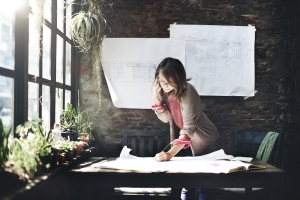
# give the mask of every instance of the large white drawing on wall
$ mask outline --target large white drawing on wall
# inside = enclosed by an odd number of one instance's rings
[[[191,82],[195,87],[200,95],[223,96],[253,96],[255,83],[254,74],[254,54],[255,28],[252,26],[224,26],[202,25],[171,25],[170,30],[170,38],[182,40],[186,42],[186,48],[185,67],[187,72],[187,76],[192,78]]]
[[[121,63],[107,62],[103,62],[105,66],[106,70],[106,74],[108,78],[110,81],[131,82],[149,81],[153,81],[157,63],[155,62],[150,62],[146,63],[139,61],[141,62],[125,62]]]
[[[151,90],[157,65],[166,57],[173,57],[178,59],[185,64],[185,42],[181,40],[165,38],[105,38],[102,44],[102,63],[105,76],[114,106],[120,108],[150,109],[152,104]]]

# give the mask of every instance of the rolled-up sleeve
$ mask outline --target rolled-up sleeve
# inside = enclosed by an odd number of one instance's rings
[[[155,113],[157,116],[162,122],[167,123],[169,122],[170,114],[168,110],[165,105],[158,106],[154,104],[151,106],[153,111],[155,111]]]
[[[181,144],[185,144],[183,148],[184,149],[185,149],[191,146],[191,140],[189,136],[185,134],[184,135],[180,135],[178,139],[173,140],[172,144],[174,145]]]
[[[165,106],[164,105],[158,106],[155,104],[154,103],[151,107],[153,108],[151,109],[155,111],[160,110],[165,110]]]

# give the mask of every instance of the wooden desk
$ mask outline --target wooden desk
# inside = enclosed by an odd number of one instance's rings
[[[165,187],[180,188],[184,187],[191,188],[247,188],[246,192],[249,197],[252,188],[262,187],[278,189],[275,191],[279,191],[281,180],[284,171],[255,158],[252,163],[266,166],[266,169],[255,170],[244,172],[238,172],[227,174],[199,173],[172,173],[168,172],[160,173],[142,172],[119,170],[115,170],[95,168],[91,165],[82,168],[79,166],[69,171],[70,178],[73,188],[77,188],[81,189],[90,185],[96,188],[101,188],[107,192],[113,192],[107,188],[122,187]],[[100,162],[107,162],[104,160]],[[77,198],[77,195],[73,196]]]

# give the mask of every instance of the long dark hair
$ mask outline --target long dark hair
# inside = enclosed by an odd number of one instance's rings
[[[174,97],[180,101],[187,86],[187,81],[191,80],[186,78],[186,72],[184,67],[180,60],[173,58],[167,57],[160,62],[156,70],[155,75],[155,81],[156,79],[160,73],[164,76],[166,80],[174,89],[170,92],[171,97]]]

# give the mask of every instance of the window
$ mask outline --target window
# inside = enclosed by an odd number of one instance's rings
[[[42,118],[44,127],[48,130],[52,129],[54,123],[59,121],[59,117],[66,104],[76,102],[76,90],[74,82],[75,70],[73,70],[72,55],[72,44],[70,39],[69,30],[72,13],[72,6],[64,7],[73,0],[44,0],[44,9],[38,8],[37,0],[30,0],[26,1],[20,1],[24,3],[15,8],[16,2],[2,4],[0,10],[0,113],[0,117],[5,125],[12,124],[14,127],[28,120]],[[40,14],[44,15],[44,21],[41,19]],[[28,14],[28,5],[32,9]],[[42,10],[44,13],[37,13]]]
[[[2,24],[2,42],[8,43],[9,41],[9,26],[5,24]]]
[[[14,76],[15,76],[14,69],[14,46],[15,40],[13,36],[13,33],[15,17],[12,11],[12,8],[7,4],[1,6],[0,11],[0,70],[0,117],[4,126],[13,125],[14,110],[13,106],[14,92],[14,85],[15,81]]]

